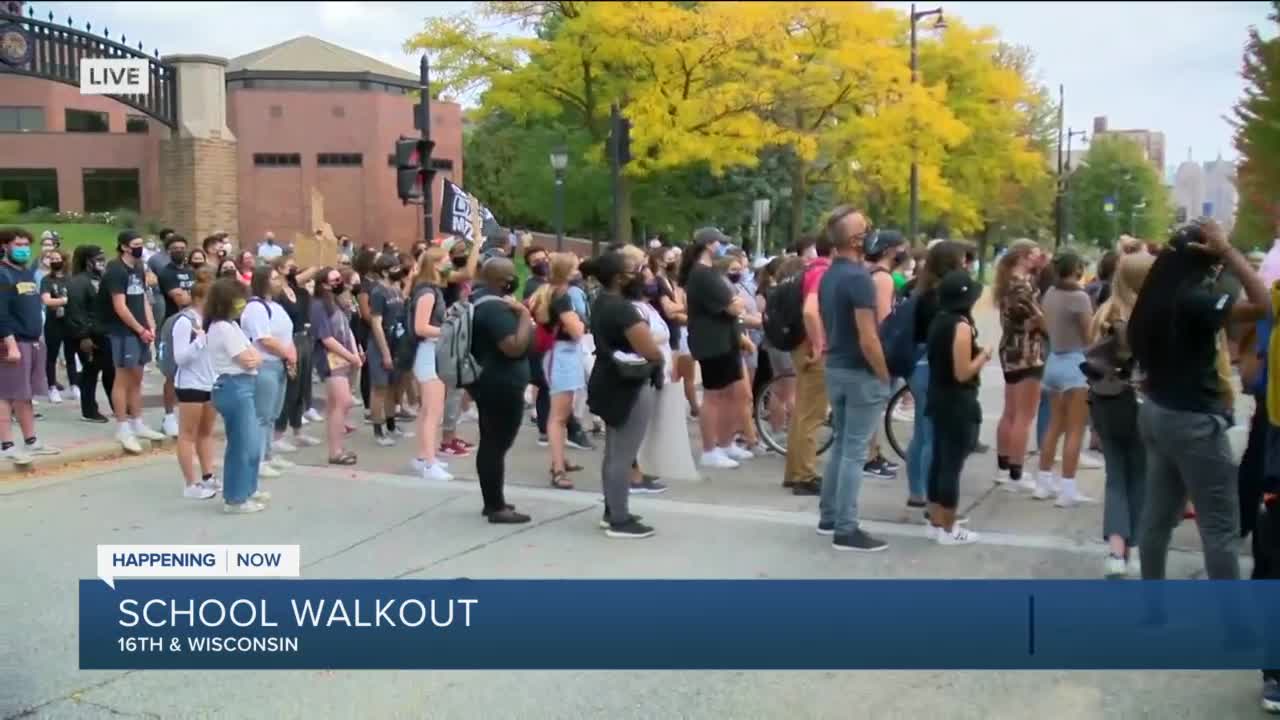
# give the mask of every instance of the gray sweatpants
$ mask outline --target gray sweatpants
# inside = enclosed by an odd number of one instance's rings
[[[460,388],[446,385],[444,408],[441,429],[444,433],[455,433],[461,413],[461,408],[464,391]]]
[[[1180,521],[1189,495],[1195,507],[1207,576],[1211,579],[1239,579],[1239,507],[1237,471],[1226,434],[1229,422],[1221,416],[1204,413],[1170,410],[1147,399],[1139,408],[1139,427],[1147,458],[1147,492],[1140,545],[1143,579],[1165,579],[1168,548],[1173,530]]]
[[[656,390],[647,382],[641,389],[624,424],[620,426],[606,425],[605,447],[602,468],[602,484],[605,498],[606,516],[611,523],[621,524],[626,522],[630,515],[628,505],[632,469],[656,404]]]

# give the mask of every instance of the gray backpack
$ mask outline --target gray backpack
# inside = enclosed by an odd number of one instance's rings
[[[475,307],[486,302],[499,300],[498,296],[486,295],[472,303],[466,300],[460,300],[447,309],[436,346],[436,373],[448,387],[466,387],[474,383],[484,369],[472,353],[473,327]]]
[[[166,320],[162,325],[157,342],[157,363],[164,376],[168,378],[175,377],[177,365],[174,355],[173,333],[176,322],[179,317],[185,317],[193,324],[192,340],[196,337],[194,329],[197,321],[194,315],[186,308]]]

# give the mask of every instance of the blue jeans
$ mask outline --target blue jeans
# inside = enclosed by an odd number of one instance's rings
[[[254,402],[256,377],[252,375],[221,375],[215,382],[212,391],[212,403],[222,418],[226,431],[226,445],[223,464],[223,496],[227,504],[241,504],[257,491],[261,446],[260,430]]]
[[[836,536],[850,535],[857,530],[857,502],[869,446],[883,414],[890,394],[890,384],[881,381],[868,371],[828,367],[825,372],[828,396],[832,410],[834,440],[821,486],[820,519],[821,523],[833,523]]]
[[[907,473],[909,485],[909,494],[911,498],[922,499],[926,497],[927,487],[927,474],[932,460],[933,448],[933,423],[925,414],[929,382],[929,367],[926,359],[922,359],[917,364],[908,380],[908,384],[914,399],[914,426],[907,452]]]
[[[287,375],[283,363],[265,359],[258,370],[254,397],[256,422],[260,429],[261,439],[260,457],[264,460],[272,458],[271,445],[274,434],[274,425],[283,407],[287,382]]]

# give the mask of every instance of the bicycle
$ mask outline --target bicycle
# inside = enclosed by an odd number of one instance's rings
[[[905,460],[914,425],[914,410],[909,403],[913,400],[908,385],[904,384],[892,394],[886,406],[883,423],[885,439],[896,454]],[[756,399],[753,413],[760,439],[769,448],[782,455],[787,453],[787,437],[790,417],[784,417],[779,427],[774,427],[771,417],[770,406],[775,389],[775,383],[787,378],[795,378],[794,372],[773,377],[763,388]],[[827,417],[820,427],[816,446],[818,455],[824,454],[834,442],[832,419],[829,411]]]

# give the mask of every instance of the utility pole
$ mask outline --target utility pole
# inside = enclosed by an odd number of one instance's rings
[[[946,27],[942,8],[924,11],[917,11],[914,3],[910,10],[910,59],[911,81],[913,85],[917,82],[918,51],[917,34],[917,24],[919,20],[936,15],[937,19],[934,28],[940,30]],[[917,158],[916,140],[913,132],[911,153],[909,216],[908,243],[914,243],[917,236],[919,212],[919,172]]]
[[[423,169],[423,239],[429,244],[434,236],[433,221],[433,207],[434,201],[433,182],[435,172],[429,150],[426,157],[421,158]],[[428,57],[424,52],[420,64],[420,91],[421,135],[424,147],[431,148],[430,82]]]
[[[1063,144],[1064,136],[1063,131],[1064,109],[1064,86],[1059,84],[1059,104],[1057,122],[1057,170],[1055,202],[1055,251],[1060,247],[1063,240],[1064,230],[1064,199],[1065,179],[1063,171],[1064,167]]]

